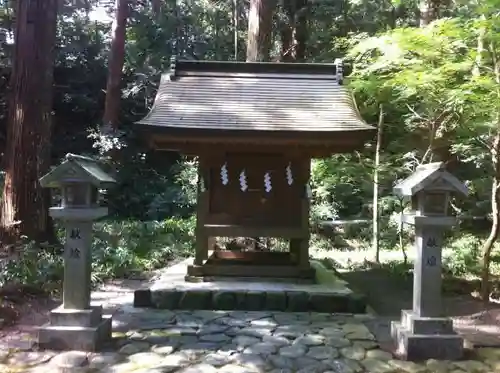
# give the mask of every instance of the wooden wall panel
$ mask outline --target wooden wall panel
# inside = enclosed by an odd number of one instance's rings
[[[303,175],[305,169],[302,165],[310,160],[297,159],[293,160],[282,154],[244,154],[232,153],[222,157],[215,157],[207,164],[209,177],[209,210],[206,222],[208,224],[267,226],[295,226],[300,227],[302,219],[301,214],[301,200],[304,195],[304,180],[308,180],[308,175]],[[220,175],[221,167],[226,162],[230,184],[223,186]],[[264,176],[266,172],[270,172],[272,189],[269,193],[265,191]],[[290,161],[294,181],[292,185],[288,185],[286,177],[286,168]],[[248,187],[247,191],[242,191],[240,184],[240,173],[244,170],[246,175]]]

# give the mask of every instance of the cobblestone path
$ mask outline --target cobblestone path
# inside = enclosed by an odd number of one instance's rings
[[[336,315],[312,313],[247,312],[241,311],[173,311],[140,309],[127,316],[127,321],[116,326],[113,345],[103,352],[93,354],[74,351],[60,353],[45,351],[1,351],[0,373],[36,373],[175,373],[293,373],[323,373],[327,372],[344,373],[447,373],[480,372],[489,373],[500,371],[500,350],[490,349],[478,350],[477,360],[457,362],[439,362],[431,360],[421,364],[394,360],[390,353],[380,349],[377,341],[366,325],[374,322],[374,317],[367,315]]]

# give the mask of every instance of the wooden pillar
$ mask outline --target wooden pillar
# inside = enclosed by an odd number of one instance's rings
[[[301,196],[301,209],[300,213],[301,219],[301,230],[304,236],[304,238],[290,240],[290,252],[295,259],[296,264],[301,268],[309,268],[309,224],[310,202],[307,193],[307,185],[309,181],[310,171],[310,160],[302,160],[301,174],[297,181],[301,182],[304,186],[302,195]]]
[[[201,157],[199,158],[198,175],[200,182],[198,183],[197,198],[197,208],[196,231],[195,230],[196,238],[196,248],[194,263],[196,265],[202,265],[204,261],[208,258],[208,254],[209,238],[205,229],[205,223],[209,208],[209,193],[208,186],[209,188],[208,170],[207,161]]]

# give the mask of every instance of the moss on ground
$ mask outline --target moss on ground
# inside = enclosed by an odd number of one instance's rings
[[[333,284],[338,285],[347,285],[346,281],[342,280],[337,274],[335,270],[331,268],[327,268],[322,262],[316,260],[312,260],[310,263],[311,267],[315,269],[315,282],[318,284],[329,285]]]

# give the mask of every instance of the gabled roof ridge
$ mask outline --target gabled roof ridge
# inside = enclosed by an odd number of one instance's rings
[[[336,75],[317,74],[303,73],[299,74],[293,73],[267,73],[237,72],[233,73],[215,72],[191,71],[179,71],[177,70],[174,76],[171,72],[163,74],[170,80],[176,80],[188,77],[229,80],[230,79],[265,79],[278,80],[282,79],[291,80],[311,80],[334,81],[341,83]]]
[[[266,75],[273,75],[273,78],[279,78],[279,75],[288,75],[288,79],[292,76],[300,79],[302,76],[310,78],[313,76],[324,79],[336,79],[341,83],[343,79],[343,68],[341,59],[337,59],[332,63],[300,63],[278,62],[255,62],[233,61],[182,60],[172,57],[170,68],[168,73],[172,80],[179,76],[191,75],[192,76],[221,76],[230,77],[235,74],[254,74],[255,76],[262,77]]]

